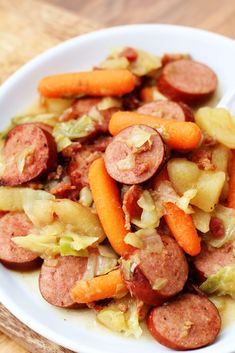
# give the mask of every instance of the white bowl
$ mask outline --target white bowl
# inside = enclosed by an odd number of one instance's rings
[[[35,100],[37,93],[37,85],[40,78],[48,74],[70,71],[79,71],[88,69],[100,62],[107,54],[109,49],[116,46],[131,46],[141,48],[160,55],[166,52],[191,53],[194,58],[207,64],[217,72],[219,80],[219,98],[235,83],[235,71],[234,67],[235,51],[235,42],[229,38],[196,29],[169,25],[132,25],[106,29],[72,39],[44,53],[24,66],[0,87],[0,110],[1,114],[0,129],[4,128],[11,117],[23,111]],[[162,353],[171,351],[156,342],[147,332],[138,340],[134,338],[113,333],[95,322],[93,314],[84,310],[80,311],[58,309],[46,303],[42,298],[38,290],[37,279],[38,273],[20,274],[8,270],[0,265],[0,300],[12,313],[32,329],[51,340],[61,345],[80,353],[101,353],[105,352],[116,353],[126,352],[131,353]],[[222,331],[214,344],[194,351],[208,353],[234,353],[234,325],[231,325]]]

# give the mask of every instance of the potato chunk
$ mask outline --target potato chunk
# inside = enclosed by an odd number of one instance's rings
[[[176,158],[170,160],[167,165],[167,168],[170,180],[172,182],[173,186],[177,193],[181,195],[186,191],[195,187],[200,174],[200,170],[197,165],[197,164],[190,161],[184,158]]]
[[[226,174],[222,171],[204,171],[200,170],[196,164],[183,158],[173,159],[169,161],[167,166],[169,177],[176,191],[181,195],[186,191],[192,188],[196,188],[197,192],[196,196],[190,201],[191,204],[196,206],[202,210],[206,212],[212,212],[219,200],[219,198],[224,185]]]
[[[235,124],[233,118],[227,110],[223,108],[215,108],[203,107],[205,108],[200,108],[197,112],[195,116],[195,120],[199,127],[203,130],[210,136],[214,138],[222,144],[230,148],[235,149]]]

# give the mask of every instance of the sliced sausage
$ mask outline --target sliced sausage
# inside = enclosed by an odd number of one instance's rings
[[[113,140],[108,146],[105,152],[105,164],[107,171],[112,178],[119,182],[126,184],[139,184],[151,178],[155,174],[165,158],[165,147],[160,135],[156,130],[144,125],[135,125],[122,130],[120,133],[115,136]],[[130,137],[138,134],[141,130],[151,134],[149,140],[144,143],[143,145],[138,148],[132,144]]]
[[[139,109],[138,107],[137,111],[138,113],[148,115],[152,115],[161,118],[171,119],[179,121],[192,121],[194,120],[194,116],[192,110],[187,105],[183,103],[179,103],[167,100],[158,100],[160,101],[156,101],[142,105]]]
[[[26,124],[19,125],[12,129],[8,134],[3,151],[3,155],[5,160],[5,169],[0,178],[0,185],[11,185],[9,186],[18,185],[27,182],[39,177],[56,168],[57,162],[57,149],[56,144],[51,134],[37,125],[32,123]],[[25,162],[20,166],[20,162]]]
[[[42,295],[45,300],[51,304],[59,307],[68,308],[72,308],[79,307],[79,304],[73,301],[70,295],[70,289],[75,285],[76,281],[82,279],[87,267],[87,257],[61,256],[56,259],[45,260],[41,268],[39,279],[39,288]]]
[[[199,255],[194,258],[194,264],[199,281],[205,281],[206,277],[215,273],[222,267],[233,264],[235,263],[233,248],[232,244],[227,244],[219,248],[209,247],[203,243],[201,251]]]
[[[125,281],[127,285],[128,289],[133,296],[137,298],[141,301],[147,304],[152,305],[158,306],[162,304],[164,301],[158,294],[155,290],[153,290],[148,280],[141,270],[139,266],[136,266],[133,272],[132,276],[130,280],[124,277]]]
[[[73,155],[71,160],[67,169],[67,173],[70,178],[72,185],[75,185],[79,189],[85,186],[89,186],[88,177],[88,171],[91,164],[97,158],[101,157],[107,146],[112,139],[111,137],[106,136],[102,136],[95,140],[93,144],[85,145]]]
[[[149,331],[156,340],[163,345],[176,350],[184,350],[193,349],[205,346],[211,343],[216,339],[221,327],[221,321],[219,313],[214,304],[206,297],[194,294],[186,293],[159,307],[154,308],[149,315],[147,322]]]
[[[33,225],[29,219],[24,213],[18,212],[11,212],[6,214],[0,218],[0,260],[3,264],[12,269],[19,270],[30,270],[34,268],[41,263],[41,262],[37,255],[31,251],[22,248],[15,244],[12,240],[13,237],[18,236],[25,236],[30,233],[33,229]]]
[[[161,237],[164,246],[162,252],[150,252],[145,250],[139,249],[129,256],[134,262],[138,259],[138,263],[130,277],[126,275],[125,269],[122,269],[124,279],[130,292],[139,299],[149,304],[155,304],[164,301],[180,292],[183,288],[188,276],[188,266],[187,261],[183,252],[174,239],[165,235]],[[163,285],[158,287],[160,289],[154,289],[152,288],[158,284],[159,280],[164,280]]]
[[[201,63],[191,60],[179,60],[177,61],[173,61],[164,66],[162,73],[158,81],[158,89],[165,95],[171,99],[177,101],[181,101],[192,104],[201,102],[206,100],[213,94],[216,89],[217,85],[217,78],[215,73],[207,66]]]

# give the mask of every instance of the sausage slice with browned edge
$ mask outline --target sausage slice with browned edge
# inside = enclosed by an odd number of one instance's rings
[[[12,186],[21,184],[32,180],[41,176],[54,169],[57,163],[57,150],[55,141],[51,134],[43,128],[36,124],[31,123],[19,125],[14,128],[8,133],[3,151],[3,155],[5,162],[5,168],[2,175],[0,177],[0,185],[7,185]]]
[[[152,115],[161,118],[171,119],[179,121],[192,121],[194,120],[194,116],[192,111],[190,107],[183,103],[179,102],[175,102],[167,100],[161,100],[152,102],[143,105],[139,108],[137,110],[138,113],[148,115]]]
[[[121,269],[124,279],[131,294],[133,295],[147,304],[158,305],[158,304],[179,293],[183,288],[188,277],[188,266],[186,258],[183,252],[175,240],[168,236],[165,235],[160,237],[163,244],[161,251],[155,252],[151,252],[151,249],[147,251],[146,249],[138,249],[129,256],[128,260],[134,262],[132,263],[130,273],[127,272],[125,266],[125,259],[121,264]]]
[[[207,297],[194,294],[186,293],[160,306],[153,309],[150,314],[147,321],[149,331],[156,340],[163,345],[176,350],[186,350],[199,348],[207,345],[211,343],[216,339],[221,327],[221,321],[219,313],[215,306]]]
[[[70,295],[70,289],[75,285],[76,281],[82,279],[87,267],[87,257],[65,256],[61,256],[56,259],[51,259],[45,260],[41,268],[39,279],[39,285],[40,291],[44,299],[49,303],[56,306],[66,308],[74,308],[82,306],[74,302]]]
[[[199,281],[204,281],[210,275],[214,274],[221,268],[230,265],[235,264],[234,249],[233,245],[228,243],[223,246],[219,248],[215,248],[202,243],[202,248],[200,254],[194,257],[193,261],[197,276]]]
[[[191,60],[180,60],[171,62],[164,66],[162,73],[158,81],[158,90],[169,98],[176,101],[182,101],[191,104],[202,102],[209,98],[213,94],[216,89],[217,85],[217,78],[215,73],[207,65]]]
[[[160,135],[156,130],[145,125],[135,125],[124,129],[116,135],[106,149],[104,158],[107,171],[112,178],[119,182],[126,184],[139,184],[151,178],[158,170],[165,158],[165,147]]]
[[[33,228],[33,224],[25,214],[21,212],[11,212],[6,214],[0,218],[0,260],[3,264],[12,269],[19,270],[30,270],[36,267],[41,261],[36,254],[31,251],[24,249],[15,244],[12,240],[13,237],[18,236],[25,236],[31,232]]]

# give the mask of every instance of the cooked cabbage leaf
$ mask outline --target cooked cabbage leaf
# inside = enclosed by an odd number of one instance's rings
[[[111,49],[109,56],[98,66],[104,69],[128,69],[134,74],[138,76],[142,76],[150,74],[158,69],[162,66],[161,62],[161,58],[145,51],[135,49],[137,53],[137,59],[132,62],[128,61],[128,59],[122,56],[122,53],[125,49],[125,47],[118,47]]]
[[[155,228],[159,225],[160,219],[163,215],[163,208],[157,207],[152,196],[150,192],[146,190],[145,189],[141,196],[137,202],[137,204],[141,207],[143,211],[142,211],[140,219],[135,218],[131,219],[131,223],[132,223],[140,228]]]
[[[147,142],[149,142],[151,146],[151,142],[150,138],[154,134],[150,132],[145,130],[144,128],[137,126],[135,126],[131,132],[131,133],[126,141],[126,143],[129,147],[133,147],[137,148],[137,149],[141,147]]]
[[[137,301],[133,299],[126,300],[126,298],[123,298],[109,305],[97,313],[97,320],[112,331],[123,332],[127,336],[133,335],[137,338],[141,337],[142,331],[139,322],[139,311]]]
[[[10,130],[16,126],[21,124],[30,123],[41,123],[54,127],[58,120],[58,118],[55,114],[49,113],[42,113],[40,114],[29,114],[21,116],[17,116],[12,118],[9,124],[5,130],[1,131],[0,136],[1,140],[2,139],[6,138],[7,135]]]
[[[214,274],[209,276],[208,277],[202,284],[199,289],[201,289],[207,293],[210,294],[214,293],[218,295],[229,295],[233,298],[235,299],[235,264],[233,265],[226,266],[222,268]]]
[[[85,137],[95,130],[95,121],[90,116],[86,115],[85,115],[80,118],[76,120],[72,120],[65,122],[57,123],[54,128],[53,131],[53,135],[57,144],[57,148],[59,153],[61,151],[72,143],[72,140],[79,138]]]
[[[25,249],[30,250],[36,253],[43,258],[52,257],[59,254],[63,256],[67,256],[71,255],[76,256],[88,256],[88,251],[84,252],[87,248],[89,246],[93,245],[98,239],[98,237],[87,236],[81,235],[77,233],[70,230],[68,226],[66,226],[58,221],[55,221],[54,223],[44,227],[40,229],[35,229],[35,233],[31,233],[25,236],[14,237],[12,240],[18,245]]]

